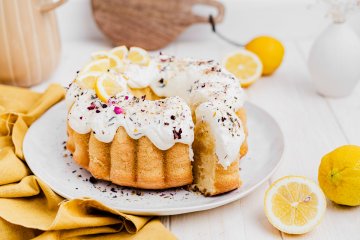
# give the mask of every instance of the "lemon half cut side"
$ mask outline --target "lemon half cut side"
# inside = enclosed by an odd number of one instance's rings
[[[248,87],[261,77],[262,71],[262,65],[261,61],[257,55],[247,50],[243,49],[230,54],[224,59],[223,64],[226,70],[233,74],[239,80],[242,87]]]
[[[320,188],[316,183],[309,179],[301,176],[286,176],[274,182],[265,193],[264,204],[265,212],[268,219],[271,224],[278,229],[283,232],[291,234],[303,234],[309,232],[318,225],[321,221],[326,209],[326,200],[325,196]]]

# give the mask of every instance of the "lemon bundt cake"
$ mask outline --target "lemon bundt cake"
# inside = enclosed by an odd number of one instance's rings
[[[192,184],[205,195],[215,195],[238,188],[241,184],[239,173],[239,159],[247,153],[247,142],[246,116],[243,108],[244,94],[237,79],[225,71],[215,61],[199,61],[191,59],[180,59],[160,54],[150,57],[146,51],[135,47],[128,51],[126,47],[119,47],[107,52],[98,52],[93,55],[93,61],[80,71],[67,90],[66,100],[68,109],[67,128],[68,136],[67,147],[73,154],[73,159],[80,165],[85,168],[96,178],[110,181],[118,185],[149,189],[162,189]]]

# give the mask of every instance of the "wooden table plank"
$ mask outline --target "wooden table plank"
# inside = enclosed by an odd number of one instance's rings
[[[338,124],[340,129],[345,137],[345,141],[341,141],[338,145],[329,150],[330,151],[339,146],[345,144],[353,144],[360,145],[360,89],[360,85],[358,85],[350,96],[343,98],[324,98],[324,100],[328,105]],[[360,239],[360,232],[359,228],[360,224],[360,207],[351,207],[341,206],[328,201],[328,204],[326,216],[321,226],[326,225],[328,230],[322,236],[325,240],[325,236],[331,239]],[[302,41],[296,43],[302,55],[304,62],[306,62],[312,41]]]
[[[321,157],[336,146],[346,143],[346,139],[333,113],[326,100],[316,94],[309,79],[304,59],[295,44],[291,42],[286,45],[287,53],[282,67],[274,76],[262,79],[248,90],[249,100],[269,111],[279,123],[284,132],[286,143],[286,150],[283,164],[271,180],[290,174],[307,176],[315,180],[317,179],[317,170]],[[248,197],[236,202],[220,208],[204,212],[171,217],[171,230],[181,238],[188,239],[215,239],[233,237],[248,239],[258,237],[271,239],[279,237],[278,232],[267,223],[262,207],[263,194],[267,186],[264,185]],[[183,54],[190,53],[195,57],[204,56],[220,59],[223,52],[230,52],[234,48],[210,41],[206,43],[199,44],[188,42],[184,44],[177,44],[177,51]],[[332,208],[321,225],[311,233],[298,237],[304,239],[318,239],[324,237],[328,239],[335,239],[342,234],[342,228],[338,227],[332,220]],[[243,230],[239,229],[235,234],[233,228],[233,218],[243,225]],[[258,218],[262,220],[263,225],[255,224]],[[288,235],[282,235],[281,238],[293,238]],[[208,49],[217,49],[216,53]],[[246,222],[253,222],[247,226]]]
[[[250,101],[267,110],[278,122],[284,133],[286,144],[286,148],[282,165],[272,178],[270,182],[282,176],[293,174],[303,175],[317,180],[317,168],[322,156],[329,151],[340,145],[348,143],[360,144],[360,129],[357,124],[360,119],[360,113],[359,88],[356,89],[353,95],[345,99],[325,99],[316,94],[308,76],[302,45],[294,42],[286,42],[286,55],[283,65],[275,75],[261,80],[247,90]],[[279,239],[295,238],[289,235],[282,235],[268,223],[263,211],[263,197],[269,181],[245,198],[225,206],[215,209],[202,212],[161,218],[165,225],[171,229],[180,239]],[[360,208],[347,208],[338,206],[329,202],[327,213],[322,224],[311,233],[296,238],[303,239],[354,239],[355,236],[359,236],[360,216]],[[53,76],[50,82],[61,82],[64,86],[66,82],[70,82],[78,67],[89,58],[87,53],[107,47],[103,42],[93,42],[81,43],[77,42],[64,44],[64,56],[57,72]],[[190,56],[200,58],[212,58],[219,61],[228,53],[236,49],[214,38],[210,37],[208,41],[202,42],[185,41],[170,45],[164,52],[181,56]],[[39,91],[47,87],[48,82],[34,88]]]
[[[250,195],[242,199],[221,207],[211,210],[175,216],[171,216],[171,231],[180,239],[215,239],[281,239],[279,231],[278,231],[269,224],[263,212],[263,195],[265,190],[268,186],[267,182]]]
[[[299,175],[306,176],[316,181],[318,168],[321,158],[324,154],[338,146],[347,143],[346,139],[325,99],[316,94],[308,76],[305,62],[295,43],[286,44],[286,57],[282,67],[278,73],[268,79],[265,79],[249,91],[252,100],[267,109],[278,121],[284,132],[286,144],[286,150],[284,156],[284,163],[274,175],[271,179],[274,180],[286,175]],[[333,220],[333,211],[330,207],[321,225],[311,232],[307,234],[295,237],[301,239],[338,239],[345,236],[342,227],[338,226]],[[294,236],[283,234],[283,239],[294,238]],[[353,224],[348,230],[353,233],[356,229]]]
[[[359,83],[354,89],[351,95],[343,98],[325,98],[337,120],[339,125],[347,139],[350,144],[360,145],[360,85]],[[313,41],[302,41],[297,43],[304,59],[305,62],[307,59],[312,42]]]
[[[286,56],[282,68],[273,76],[260,82],[249,90],[249,96],[251,100],[268,110],[278,121],[284,132],[286,144],[286,150],[284,156],[284,163],[270,180],[274,180],[286,175],[301,175],[309,177],[316,181],[319,162],[323,155],[338,146],[347,143],[346,138],[326,100],[315,93],[315,91],[309,79],[306,66],[304,59],[298,50],[296,44],[291,43],[286,45]],[[338,218],[339,212],[329,201],[329,207],[325,218],[322,224],[313,231],[308,234],[296,237],[302,239],[340,239],[353,236],[357,229],[356,225],[348,224],[347,230],[350,234],[343,234],[343,226],[339,226],[334,219]],[[294,238],[294,236],[283,234],[283,239]]]
[[[269,182],[266,182],[258,189],[245,198],[224,206],[211,210],[175,216],[171,216],[171,230],[175,235],[181,239],[271,239],[281,239],[280,232],[271,226],[268,222],[263,211],[263,199],[265,190],[269,186]],[[226,53],[232,52],[237,49],[214,37],[204,41],[196,42],[192,41],[176,42],[176,56],[185,57],[189,57],[205,59],[214,59],[218,61],[222,60]]]
[[[307,176],[316,180],[317,172],[317,168],[321,157],[327,152],[339,145],[347,142],[331,110],[326,102],[323,98],[316,94],[308,76],[305,64],[295,45],[291,42],[286,45],[286,55],[282,66],[277,73],[272,76],[260,80],[252,87],[248,89],[249,100],[267,110],[278,122],[283,131],[285,139],[286,147],[284,158],[284,162],[274,177],[291,174],[298,174]]]

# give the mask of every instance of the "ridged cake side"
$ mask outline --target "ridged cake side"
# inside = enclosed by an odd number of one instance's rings
[[[162,189],[187,185],[193,183],[195,187],[205,195],[211,196],[223,193],[239,188],[241,184],[239,172],[239,159],[247,154],[248,148],[246,139],[240,149],[238,159],[235,161],[226,169],[219,163],[215,151],[215,141],[206,122],[199,121],[195,127],[195,139],[192,146],[194,150],[194,161],[190,162],[189,151],[189,146],[181,143],[176,143],[173,147],[166,151],[159,150],[147,137],[143,137],[137,140],[130,138],[123,127],[118,128],[114,140],[110,143],[105,143],[97,140],[92,133],[86,134],[80,134],[76,132],[68,125],[67,130],[68,134],[67,149],[73,153],[73,159],[81,166],[88,170],[94,177],[112,182],[119,185],[147,189]],[[246,117],[245,109],[240,109],[236,113],[243,123],[245,133],[247,137]]]
[[[241,184],[239,169],[239,160],[244,156],[245,156],[248,150],[247,140],[245,140],[241,146],[238,157],[230,166],[225,169],[222,165],[218,163],[218,159],[215,152],[215,140],[211,133],[209,126],[205,121],[199,121],[195,126],[195,139],[193,144],[194,154],[193,170],[194,180],[194,187],[206,195],[211,196],[227,192],[239,188]],[[246,115],[245,110],[242,108],[235,113],[241,120],[244,127],[245,134],[247,137]]]
[[[142,137],[137,140],[130,138],[123,127],[119,127],[112,142],[108,143],[100,142],[94,137],[93,133],[85,134],[76,133],[68,124],[67,128],[68,134],[67,149],[73,153],[73,159],[81,166],[88,170],[94,177],[112,182],[119,185],[147,189],[162,189],[187,185],[192,183],[193,179],[192,174],[192,166],[189,154],[189,145],[178,143],[166,151],[159,150],[147,137]]]

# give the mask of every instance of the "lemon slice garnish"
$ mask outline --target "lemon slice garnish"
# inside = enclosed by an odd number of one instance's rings
[[[231,54],[225,58],[223,64],[225,68],[231,73],[235,75],[240,81],[241,87],[248,87],[258,79],[259,79],[262,73],[262,65],[261,61],[257,55],[244,49],[238,51]]]
[[[91,59],[95,60],[107,58],[108,52],[104,50],[102,51],[98,51],[91,54]]]
[[[76,81],[81,88],[88,89],[95,89],[95,87],[97,80],[101,75],[103,73],[97,72],[90,72],[80,75],[79,76],[76,80]]]
[[[111,50],[110,49],[110,53],[115,55],[116,56],[121,60],[123,60],[127,57],[128,53],[128,50],[126,46],[118,46],[120,47],[116,47]]]
[[[100,99],[102,101],[107,103],[108,99],[125,90],[126,89],[126,85],[116,77],[113,75],[109,73],[104,73],[98,78],[96,82],[95,89],[97,95]]]
[[[107,59],[100,59],[93,61],[88,64],[81,70],[79,75],[81,75],[88,72],[106,72],[110,67],[110,60],[106,58]]]
[[[110,62],[110,68],[114,69],[119,72],[123,72],[125,68],[125,66],[122,60],[117,56],[111,53],[109,53],[108,56],[107,56]]]
[[[141,65],[146,66],[148,65],[150,61],[150,57],[147,51],[141,48],[137,47],[131,47],[129,52],[127,58],[130,62]]]
[[[291,234],[301,234],[309,232],[321,221],[326,209],[326,200],[324,195],[319,186],[311,180],[304,177],[296,176],[288,176],[278,180],[272,184],[266,192],[264,202],[265,213],[270,223],[280,231]]]

